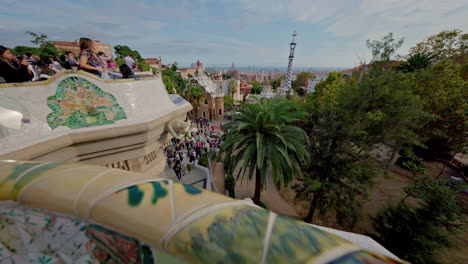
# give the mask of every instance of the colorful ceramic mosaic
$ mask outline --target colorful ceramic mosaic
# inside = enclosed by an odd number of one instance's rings
[[[129,207],[136,207],[140,205],[145,197],[150,197],[151,202],[152,206],[157,204],[158,200],[162,199],[166,197],[168,193],[168,188],[167,190],[169,184],[167,180],[158,182],[160,181],[140,184],[131,186],[121,191],[127,191],[128,199],[127,199]],[[204,191],[189,185],[179,184],[181,183],[174,183],[177,185],[181,185],[187,194],[194,195],[200,194]],[[148,185],[152,185],[152,189],[151,193],[145,193],[145,191],[141,188]]]
[[[0,264],[21,263],[157,263],[155,247],[190,263],[295,263],[378,264],[399,262],[367,251],[346,240],[299,221],[275,214],[246,202],[237,201],[225,196],[148,175],[101,167],[70,163],[0,162]],[[11,200],[20,201],[12,205]],[[33,206],[45,209],[34,209]]]
[[[111,124],[118,120],[127,118],[126,114],[113,95],[103,91],[97,86],[84,78],[76,77],[67,77],[59,83],[55,95],[48,97],[47,102],[48,106],[54,111],[47,116],[47,121],[50,127],[54,129],[60,126],[66,126],[73,129]]]
[[[155,263],[151,247],[142,244],[137,240],[94,224],[87,224],[68,217],[56,215],[50,212],[35,209],[14,207],[9,206],[5,207],[0,206],[0,263],[38,263],[42,264],[55,263],[104,263],[123,264],[142,263],[149,264]]]

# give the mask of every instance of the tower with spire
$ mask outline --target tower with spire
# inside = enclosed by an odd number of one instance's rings
[[[295,30],[293,34],[292,33],[293,38],[291,43],[290,44],[290,50],[289,61],[284,86],[281,91],[281,95],[285,95],[289,92],[292,93],[291,89],[292,69],[292,65],[294,57],[294,51],[296,46],[295,39],[296,35],[297,35]]]

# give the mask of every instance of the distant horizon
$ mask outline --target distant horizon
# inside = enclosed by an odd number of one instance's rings
[[[328,71],[339,70],[339,71],[347,69],[351,69],[355,67],[320,67],[316,66],[306,67],[294,67],[293,65],[292,70],[295,71],[307,71],[311,70],[316,71],[323,71],[321,70]],[[266,70],[271,71],[276,70],[281,71],[285,71],[287,70],[287,66],[264,66],[250,65],[250,70],[253,71]],[[231,66],[219,66],[213,67],[205,65],[204,64],[205,69],[227,69],[227,70],[231,69]],[[237,66],[236,64],[235,69],[241,71],[247,71],[249,70],[249,66]],[[178,68],[189,68],[192,66],[190,65],[179,65]]]
[[[72,41],[81,37],[98,39],[113,46],[124,44],[147,58],[162,57],[167,64],[176,61],[183,65],[200,60],[208,66],[234,62],[238,67],[258,64],[262,67],[287,67],[292,32],[297,31],[294,67],[340,68],[351,68],[372,59],[371,51],[366,47],[366,40],[379,40],[392,31],[395,40],[405,38],[403,45],[395,54],[407,55],[410,48],[427,37],[445,30],[459,29],[468,32],[468,2],[464,0],[441,1],[433,0],[418,1],[414,0],[358,0],[354,1],[318,0],[312,3],[308,0],[254,0],[234,0],[226,1],[204,0],[191,1],[181,0],[166,1],[128,0],[107,0],[92,2],[88,0],[36,1],[29,0],[15,1],[7,0],[4,4],[7,8],[0,13],[0,45],[11,47],[22,45],[30,47],[32,38],[25,31],[47,34],[49,40]]]

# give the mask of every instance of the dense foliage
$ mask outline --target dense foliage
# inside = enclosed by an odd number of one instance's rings
[[[263,88],[261,85],[256,83],[257,84],[253,84],[253,86],[250,91],[250,94],[260,94],[262,92]]]
[[[310,115],[301,124],[308,134],[310,142],[309,149],[312,155],[310,167],[304,170],[303,184],[296,186],[299,198],[311,201],[311,207],[306,220],[311,221],[316,208],[323,213],[332,212],[339,218],[343,214],[342,210],[350,211],[359,207],[360,198],[355,203],[356,197],[365,197],[373,173],[370,164],[369,153],[381,144],[391,147],[395,158],[402,150],[410,151],[414,146],[423,147],[431,140],[443,138],[450,147],[446,149],[464,148],[466,139],[465,99],[462,91],[467,88],[461,72],[462,66],[451,60],[443,60],[432,66],[425,55],[412,55],[408,63],[415,65],[414,58],[424,60],[424,67],[420,65],[401,72],[386,66],[396,50],[402,44],[401,40],[396,42],[390,33],[380,41],[367,41],[368,45],[372,50],[375,60],[365,67],[365,71],[346,78],[339,73],[331,73],[327,79],[316,85],[315,92],[307,96],[303,106]],[[363,167],[368,169],[357,173],[363,178],[355,177],[356,170]],[[385,167],[389,168],[395,160],[391,158]]]
[[[146,63],[138,51],[130,49],[128,46],[124,45],[115,45],[114,48],[117,59],[117,65],[119,66],[125,63],[124,58],[129,55],[133,56],[133,58],[138,67],[143,71],[147,71],[150,70],[150,66]]]
[[[33,40],[30,42],[34,44],[39,47],[17,46],[10,51],[16,55],[23,55],[28,52],[35,55],[39,56],[41,58],[47,58],[45,57],[51,58],[59,55],[62,52],[56,48],[52,41],[49,41],[46,34],[41,34],[39,35],[35,33],[29,31],[25,33],[33,37]]]
[[[232,109],[233,105],[234,105],[234,101],[232,97],[229,95],[225,95],[224,98],[224,105],[225,109]]]
[[[204,92],[202,88],[198,86],[190,86],[187,91],[186,90],[185,96],[192,104],[194,106],[196,125],[197,123],[197,128],[199,128],[199,122],[198,109],[201,101],[204,100]]]
[[[162,71],[162,78],[168,92],[168,93],[172,94],[176,93],[179,94],[183,94],[184,89],[185,89],[188,82],[188,81],[183,79],[180,75],[176,74],[176,71],[171,68]]]
[[[438,251],[445,248],[450,245],[449,234],[454,232],[461,228],[464,221],[466,221],[461,207],[457,203],[457,193],[461,190],[460,186],[452,186],[448,180],[442,179],[433,179],[427,176],[425,172],[428,171],[423,166],[410,163],[406,166],[413,172],[414,183],[405,189],[407,196],[396,205],[390,205],[383,209],[372,219],[375,232],[375,238],[388,249],[400,257],[415,263],[440,263],[436,258]],[[416,200],[417,204],[409,203],[407,199],[411,197]]]
[[[366,41],[374,57],[370,63],[362,65],[350,76],[343,76],[339,73],[331,73],[327,79],[317,84],[314,92],[302,98],[302,109],[309,114],[299,123],[308,135],[308,150],[311,156],[310,166],[304,167],[300,183],[293,186],[299,199],[311,202],[305,221],[312,222],[318,210],[323,221],[334,217],[339,226],[352,228],[360,216],[358,212],[372,185],[374,175],[392,167],[399,153],[420,160],[425,157],[437,157],[449,160],[455,153],[466,153],[468,124],[467,117],[467,65],[465,55],[466,34],[457,30],[434,35],[412,48],[409,56],[394,67],[390,59],[397,57],[394,52],[403,44],[403,39],[396,41],[391,33],[380,40]],[[448,235],[456,231],[463,222],[464,215],[457,202],[457,189],[444,179],[427,177],[421,164],[408,165],[408,169],[413,172],[414,184],[404,189],[407,196],[396,204],[390,204],[373,218],[374,235],[383,245],[400,257],[416,263],[437,263],[435,256],[438,250],[449,246]],[[376,161],[380,146],[386,146],[390,151],[385,164]]]
[[[208,155],[205,153],[203,153],[200,157],[198,161],[198,165],[205,166],[203,167],[208,167]]]

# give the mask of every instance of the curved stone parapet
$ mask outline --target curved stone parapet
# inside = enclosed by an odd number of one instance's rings
[[[7,84],[0,84],[0,159],[72,162],[82,162],[87,164],[104,166],[145,173],[158,177],[164,169],[163,146],[173,137],[179,138],[185,134],[191,124],[187,120],[187,113],[193,107],[179,95],[169,95],[160,77],[144,78],[140,79],[104,80],[83,71],[64,71],[43,82],[38,82]]]
[[[74,144],[146,132],[159,127],[164,128],[165,124],[177,120],[185,121],[186,113],[192,109],[190,104],[177,95],[169,95],[166,90],[161,78],[157,77],[140,79],[104,80],[83,71],[70,70],[62,72],[43,82],[0,84],[0,146],[0,158],[7,159],[12,158],[26,160],[31,160],[43,155]]]
[[[304,223],[269,212],[248,202],[235,200],[228,197],[171,181],[138,173],[74,163],[7,162],[0,162],[0,201],[16,201],[0,203],[0,255],[2,247],[8,254],[4,259],[18,260],[21,256],[51,258],[59,263],[76,263],[80,261],[98,260],[102,263],[147,263],[154,263],[154,252],[162,250],[188,263],[397,263],[398,261],[369,252],[344,239]],[[30,237],[29,243],[24,243],[24,237]],[[67,258],[71,262],[59,261]]]

